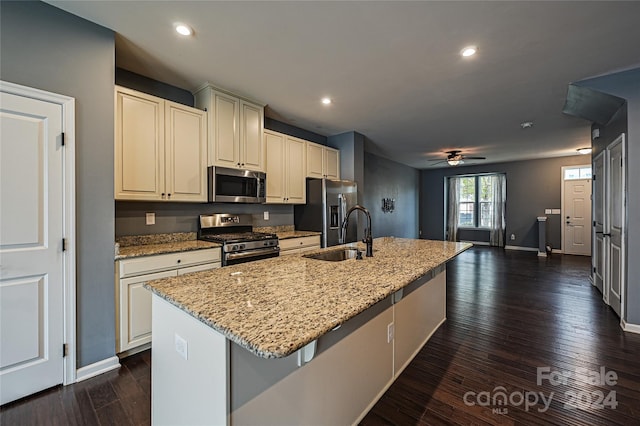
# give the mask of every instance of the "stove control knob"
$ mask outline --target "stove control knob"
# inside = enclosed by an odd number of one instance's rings
[[[234,245],[230,248],[234,251],[238,250],[238,245]]]
[[[245,249],[245,244],[240,244],[239,247],[240,250]]]

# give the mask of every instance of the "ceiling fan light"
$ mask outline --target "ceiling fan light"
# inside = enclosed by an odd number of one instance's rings
[[[588,154],[592,152],[592,148],[588,147],[584,147],[584,148],[577,149],[577,151],[578,153],[583,155]]]
[[[448,159],[447,162],[450,166],[456,166],[461,163],[461,160],[455,159]]]

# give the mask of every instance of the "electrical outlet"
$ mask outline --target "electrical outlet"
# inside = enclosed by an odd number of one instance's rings
[[[387,340],[389,344],[394,338],[394,324],[393,322],[388,324],[387,333]]]
[[[188,342],[183,338],[177,334],[174,334],[174,339],[175,349],[178,354],[183,358],[188,361]]]
[[[151,212],[150,213],[146,213],[146,225],[154,225],[155,223],[155,213]]]
[[[510,240],[513,241],[516,239],[515,233],[514,235],[513,232],[510,236]]]
[[[263,218],[266,222],[267,220],[268,222],[270,215],[269,211],[264,211],[263,214]]]

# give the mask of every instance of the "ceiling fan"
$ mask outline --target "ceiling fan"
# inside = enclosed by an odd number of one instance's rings
[[[444,152],[449,155],[447,155],[446,159],[432,159],[427,161],[437,161],[433,165],[441,163],[446,162],[451,166],[456,166],[464,163],[464,160],[485,160],[487,157],[473,156],[466,156],[461,154],[462,150],[452,150]]]

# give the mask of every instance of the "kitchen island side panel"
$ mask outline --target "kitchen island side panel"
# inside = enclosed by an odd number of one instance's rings
[[[152,310],[152,425],[228,425],[228,365],[229,341],[222,335],[168,302],[157,295],[153,295]]]

